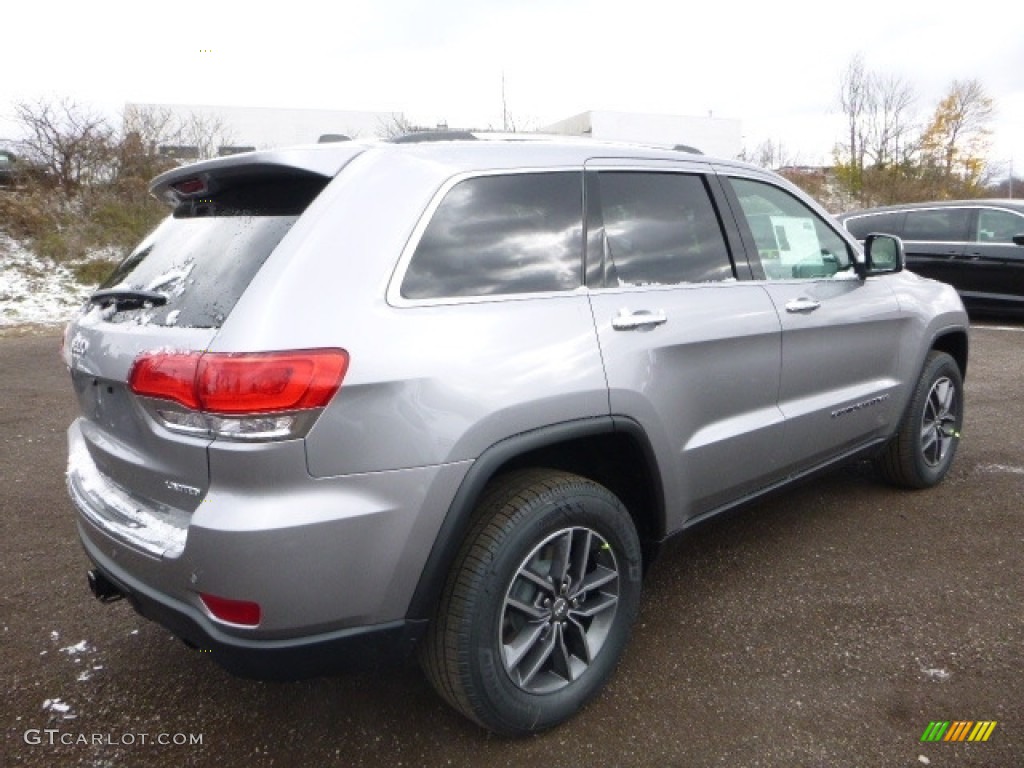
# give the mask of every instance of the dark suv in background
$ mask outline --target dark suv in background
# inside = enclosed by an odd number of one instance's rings
[[[16,155],[8,150],[0,149],[0,186],[12,186],[15,181]]]
[[[720,512],[858,455],[875,456],[885,477],[911,489],[935,486],[947,474],[959,441],[968,353],[967,316],[953,288],[905,272],[898,238],[869,235],[863,248],[814,202],[779,176],[745,164],[666,149],[574,140],[482,140],[469,138],[419,143],[345,142],[235,155],[176,169],[157,178],[151,189],[173,212],[119,267],[68,328],[63,352],[82,414],[69,429],[68,483],[97,598],[128,597],[136,608],[239,673],[289,677],[321,671],[384,644],[417,648],[427,676],[450,705],[495,732],[528,733],[563,721],[596,694],[617,664],[638,609],[642,575],[661,542]]]
[[[1000,313],[1024,315],[1024,201],[1016,200],[978,200],[927,202],[865,209],[846,213],[838,217],[848,231],[861,240],[870,233],[884,232],[902,237],[909,269],[921,275],[952,284],[960,294],[969,311],[983,313]]]

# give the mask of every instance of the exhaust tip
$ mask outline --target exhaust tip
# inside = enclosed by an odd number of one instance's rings
[[[89,588],[94,597],[102,603],[110,603],[119,600],[125,596],[122,591],[99,570],[94,569],[87,572],[87,577]]]

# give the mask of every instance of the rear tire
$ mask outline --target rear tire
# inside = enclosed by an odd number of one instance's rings
[[[935,486],[945,477],[952,463],[960,438],[963,416],[963,383],[959,367],[951,356],[943,352],[931,351],[928,356],[916,387],[896,433],[876,462],[882,474],[890,483],[907,488],[920,489]]]
[[[493,732],[515,735],[538,732],[566,720],[597,694],[613,671],[626,644],[638,608],[641,589],[641,549],[633,522],[622,503],[604,487],[579,476],[552,470],[527,470],[510,473],[494,482],[477,507],[476,522],[458,554],[427,636],[420,645],[420,661],[433,686],[455,709]]]

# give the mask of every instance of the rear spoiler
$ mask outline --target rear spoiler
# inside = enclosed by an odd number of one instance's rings
[[[148,191],[158,199],[174,207],[186,199],[203,195],[216,188],[221,181],[262,173],[274,168],[284,174],[295,170],[299,175],[312,174],[329,179],[333,177],[355,157],[367,149],[367,145],[353,142],[347,142],[248,152],[202,161],[179,167],[163,173],[152,180]]]

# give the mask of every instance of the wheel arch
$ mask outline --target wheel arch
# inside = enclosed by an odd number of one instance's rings
[[[951,329],[941,333],[934,338],[930,347],[931,350],[944,352],[950,355],[958,365],[962,379],[966,380],[966,376],[968,361],[968,335],[965,329]]]
[[[645,570],[654,557],[660,541],[665,538],[665,498],[655,455],[641,426],[629,418],[607,416],[552,425],[507,438],[486,449],[474,463],[461,484],[446,514],[422,571],[407,612],[407,619],[417,621],[431,618],[455,558],[472,525],[477,504],[491,480],[508,471],[530,467],[543,467],[572,472],[605,486],[623,502],[632,517],[642,544]]]

